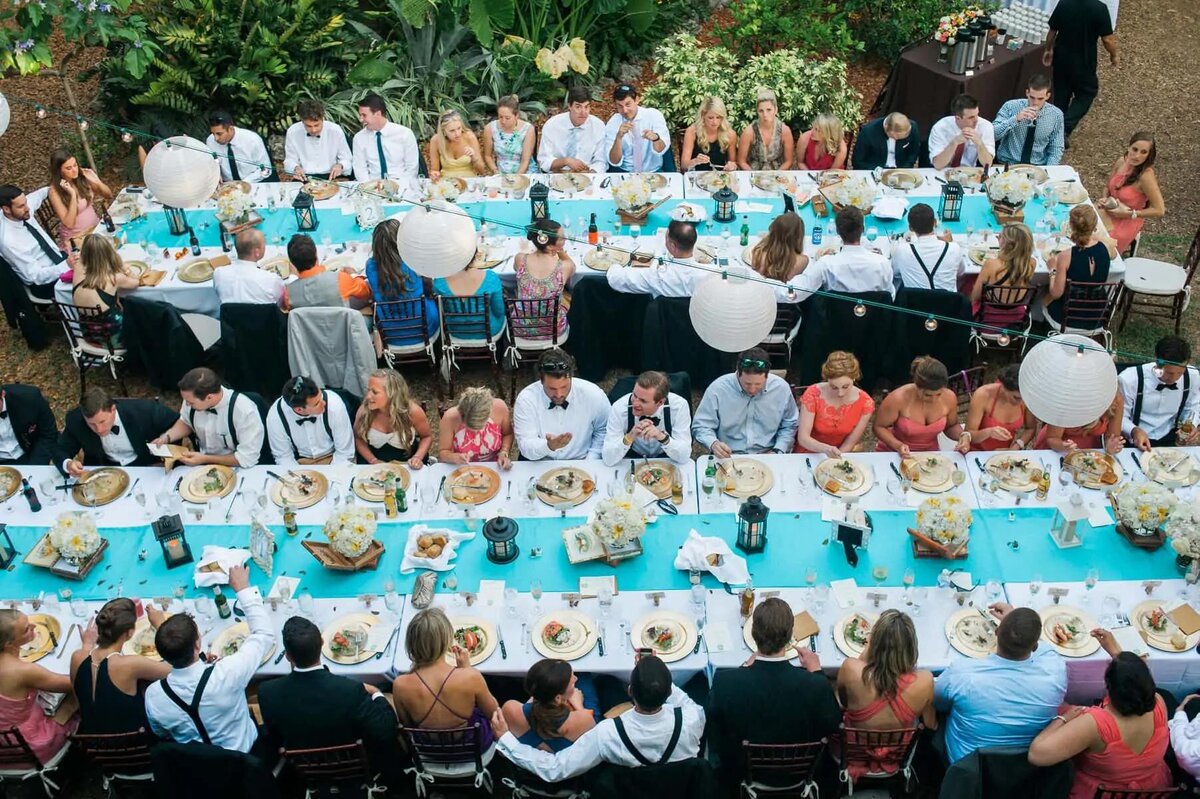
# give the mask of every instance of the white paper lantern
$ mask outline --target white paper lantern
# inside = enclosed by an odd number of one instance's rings
[[[9,126],[10,120],[10,107],[8,101],[1,92],[0,94],[0,135],[4,134]]]
[[[1022,399],[1031,413],[1044,423],[1067,428],[1088,425],[1098,420],[1111,405],[1118,386],[1117,371],[1110,355],[1088,338],[1077,335],[1060,335],[1039,343],[1029,350],[1020,367],[1019,384]]]
[[[143,171],[146,186],[154,194],[154,199],[164,205],[179,208],[194,207],[209,199],[220,182],[219,165],[203,142],[187,136],[175,136],[155,144],[147,156]]]
[[[769,285],[745,279],[752,272],[744,268],[729,268],[726,277],[719,274],[713,274],[702,280],[696,287],[689,306],[689,313],[692,324],[700,338],[711,347],[724,352],[736,353],[758,345],[767,337],[775,323],[777,308],[774,292]]]
[[[418,206],[409,211],[400,225],[397,236],[398,251],[403,261],[420,276],[432,278],[445,277],[460,272],[470,264],[477,251],[477,233],[473,222],[459,207],[435,202],[430,208]]]

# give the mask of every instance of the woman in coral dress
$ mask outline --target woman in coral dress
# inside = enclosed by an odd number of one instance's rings
[[[997,380],[990,384],[982,386],[972,394],[966,427],[972,438],[971,450],[989,451],[1003,449],[1025,449],[1031,444],[1036,428],[1036,420],[1022,401],[1019,384],[1019,364],[1010,364],[1001,370]]]
[[[50,760],[68,744],[68,736],[74,732],[78,724],[77,704],[69,699],[59,709],[68,715],[62,723],[45,714],[37,701],[38,692],[68,694],[72,689],[70,676],[63,674],[56,674],[39,665],[24,662],[20,656],[21,648],[35,640],[37,630],[24,613],[11,609],[2,609],[0,613],[0,729],[17,728],[33,752],[43,764]],[[67,713],[68,707],[74,707],[76,712]]]
[[[914,359],[910,372],[913,381],[894,390],[883,400],[875,417],[874,430],[877,440],[876,451],[895,451],[903,458],[909,458],[913,452],[940,450],[938,435],[942,433],[957,441],[956,450],[964,453],[970,450],[971,436],[958,419],[958,408],[956,394],[948,388],[949,379],[946,367],[937,359],[927,356]]]
[[[504,401],[493,397],[491,391],[485,388],[469,388],[464,391],[456,405],[444,413],[439,428],[439,461],[459,465],[475,462],[496,462],[503,469],[511,468],[510,451],[514,440],[510,412]]]
[[[794,451],[822,453],[838,459],[843,454],[857,449],[875,408],[874,401],[868,393],[855,385],[861,374],[859,363],[853,354],[842,351],[833,351],[822,366],[823,381],[809,386],[800,399],[800,419]]]
[[[1116,162],[1099,205],[1101,219],[1117,243],[1118,252],[1124,253],[1137,236],[1147,218],[1158,218],[1165,215],[1165,205],[1153,165],[1156,158],[1156,142],[1152,133],[1138,132],[1132,136],[1125,152]]]
[[[1112,403],[1103,416],[1094,422],[1080,427],[1065,428],[1047,424],[1042,426],[1035,441],[1034,449],[1050,448],[1058,452],[1067,453],[1080,449],[1103,449],[1110,454],[1119,453],[1124,445],[1121,429],[1124,400],[1121,392],[1117,391]]]

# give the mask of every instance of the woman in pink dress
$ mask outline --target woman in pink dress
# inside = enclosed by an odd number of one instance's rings
[[[511,468],[510,451],[514,440],[509,408],[503,400],[495,398],[487,388],[468,388],[460,397],[457,404],[446,411],[439,424],[439,461],[453,464],[466,464],[476,462],[496,462],[503,469]]]
[[[1153,165],[1156,158],[1156,143],[1153,134],[1148,132],[1136,132],[1131,138],[1124,154],[1115,163],[1103,197],[1098,204],[1101,220],[1117,243],[1118,252],[1124,253],[1137,236],[1146,218],[1158,218],[1165,215],[1165,205]]]
[[[1123,416],[1124,399],[1122,393],[1118,390],[1111,405],[1099,419],[1082,427],[1066,428],[1046,424],[1041,427],[1034,444],[1034,449],[1050,448],[1057,452],[1069,453],[1079,449],[1104,449],[1107,453],[1115,455],[1123,449],[1124,441],[1121,431],[1121,424]]]
[[[566,241],[561,224],[553,220],[541,219],[530,225],[527,236],[536,250],[532,254],[518,253],[514,259],[514,268],[517,276],[516,297],[520,300],[550,300],[557,296],[560,301],[557,320],[557,334],[560,341],[564,339],[567,331],[567,310],[562,297],[564,288],[575,273],[576,265],[565,250]],[[551,338],[549,325],[538,320],[523,318],[518,312],[513,320],[512,332],[516,337],[545,340]]]
[[[39,665],[24,662],[20,656],[21,648],[34,640],[37,630],[26,615],[12,609],[2,609],[0,613],[0,729],[16,727],[39,760],[44,764],[61,751],[78,725],[77,706],[64,723],[60,723],[53,717],[45,715],[37,700],[38,691],[67,694],[72,689],[69,675],[54,673]]]
[[[939,450],[939,434],[943,433],[956,442],[955,450],[965,453],[970,449],[971,437],[958,419],[958,405],[955,393],[948,388],[948,374],[945,366],[937,359],[923,355],[913,360],[910,372],[913,381],[892,391],[879,405],[874,424],[874,432],[877,440],[876,452],[896,451],[903,458],[909,458],[913,452]]]
[[[1099,786],[1118,791],[1162,789],[1172,786],[1172,776],[1164,759],[1170,740],[1165,704],[1156,693],[1154,680],[1145,661],[1132,652],[1122,652],[1107,630],[1097,630],[1093,632],[1113,658],[1105,672],[1106,697],[1100,706],[1071,708],[1053,720],[1033,741],[1029,749],[1029,762],[1036,766],[1048,766],[1074,758],[1075,775],[1069,799],[1091,799]]]
[[[1001,370],[996,381],[978,388],[972,395],[969,408],[966,427],[972,438],[971,449],[978,451],[990,451],[1004,449],[1024,449],[1029,447],[1037,427],[1037,421],[1025,406],[1020,393],[1018,364],[1009,364]]]
[[[838,458],[845,452],[857,450],[875,409],[875,403],[868,393],[855,385],[861,374],[859,362],[851,352],[835,351],[830,353],[822,367],[822,382],[809,386],[800,399],[800,418],[794,452],[815,452]]]
[[[73,241],[76,247],[81,236],[99,225],[100,219],[94,204],[97,197],[110,201],[114,194],[92,169],[80,167],[78,161],[69,151],[60,148],[53,152],[50,159],[50,174],[48,198],[61,224],[57,234],[60,247],[70,253]]]

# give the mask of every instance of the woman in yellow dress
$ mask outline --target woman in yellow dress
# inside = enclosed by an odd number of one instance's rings
[[[475,134],[465,127],[461,115],[456,111],[449,111],[442,114],[439,120],[438,131],[430,140],[428,156],[429,176],[435,180],[444,177],[471,178],[487,173],[486,166],[481,153],[481,147]]]

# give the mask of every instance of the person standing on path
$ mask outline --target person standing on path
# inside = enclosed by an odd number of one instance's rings
[[[1099,81],[1097,70],[1097,38],[1109,54],[1112,67],[1119,67],[1119,54],[1109,10],[1102,0],[1061,0],[1052,12],[1049,22],[1049,30],[1042,64],[1053,69],[1052,97],[1064,115],[1064,136],[1068,141],[1072,132],[1089,110],[1098,93]]]

